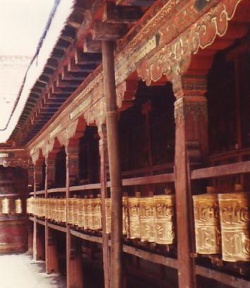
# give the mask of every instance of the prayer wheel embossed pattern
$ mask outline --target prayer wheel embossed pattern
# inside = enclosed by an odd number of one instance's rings
[[[218,195],[214,194],[204,194],[202,195],[197,195],[193,196],[194,208],[195,231],[196,249],[197,254],[217,254],[221,252],[220,237],[219,207],[218,202]]]
[[[154,201],[153,197],[146,197],[144,198],[140,198],[139,203],[139,209],[140,229],[140,235],[141,241],[155,242],[153,241],[155,240],[154,233]]]
[[[221,222],[222,244],[222,260],[232,262],[239,261],[250,261],[250,214],[249,209],[250,197],[250,193],[230,193],[226,194],[219,194],[220,216]]]
[[[154,225],[155,229],[155,242],[159,244],[173,244],[174,242],[175,237],[174,226],[174,196],[172,195],[156,195],[158,196],[154,196],[154,210],[155,218],[154,216],[155,221]]]

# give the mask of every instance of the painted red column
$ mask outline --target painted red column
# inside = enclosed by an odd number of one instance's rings
[[[179,283],[179,287],[184,288],[196,288],[194,259],[192,257],[194,250],[193,208],[192,203],[192,196],[190,176],[190,170],[194,165],[198,165],[207,159],[208,148],[207,133],[207,101],[204,95],[206,90],[206,78],[197,76],[185,76],[175,81],[174,92],[176,97],[175,108],[176,137],[175,152],[175,176],[177,232],[178,269]]]

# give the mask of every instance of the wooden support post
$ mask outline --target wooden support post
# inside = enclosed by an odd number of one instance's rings
[[[46,219],[45,222],[45,260],[46,272],[49,274],[53,272],[58,272],[58,259],[56,243],[51,230],[48,226],[48,219]],[[48,189],[54,186],[55,180],[55,158],[56,154],[55,152],[53,153],[49,153],[45,160],[45,165],[46,163],[45,170],[45,198],[48,198]]]
[[[100,137],[99,143],[100,165],[100,181],[101,185],[102,217],[102,244],[103,256],[104,276],[104,280],[105,288],[109,288],[110,286],[110,256],[109,245],[108,240],[109,242],[109,237],[107,233],[106,232],[106,215],[105,202],[105,198],[107,198],[107,184],[106,186],[107,178],[107,170],[106,168],[108,163],[107,142],[107,137],[106,126],[105,124],[101,124],[98,128],[98,132]]]
[[[29,252],[32,256],[33,254],[33,232],[34,226],[33,222],[29,222],[31,223],[28,223],[28,254]]]
[[[58,266],[58,256],[56,244],[52,229],[48,227],[48,224],[46,220],[45,233],[45,248],[46,256],[45,254],[46,268],[46,273],[48,273],[49,274],[54,272],[55,273],[59,271]]]
[[[66,228],[66,274],[67,288],[83,288],[83,281],[82,258],[79,247],[70,232],[70,226],[67,221]],[[66,151],[66,202],[70,198],[70,194],[71,176],[73,175],[77,175],[79,169],[77,160],[77,168],[76,165],[76,157],[71,157],[71,152],[76,150],[74,149],[72,150],[71,142],[65,147]],[[68,220],[68,205],[66,205],[66,217]],[[74,144],[73,147],[77,147]],[[78,153],[77,156],[78,158]]]
[[[179,287],[184,288],[196,288],[194,265],[194,260],[192,256],[194,249],[193,210],[192,203],[192,192],[190,186],[190,176],[189,169],[192,164],[206,160],[207,154],[207,102],[204,96],[206,89],[206,80],[202,77],[191,77],[186,76],[180,77],[179,82],[175,81],[174,92],[177,99],[175,103],[176,140],[175,155],[175,181],[176,197],[177,237],[178,265]]]
[[[116,93],[115,82],[114,59],[114,43],[110,41],[102,41],[104,86],[106,101],[106,113],[107,135],[109,163],[109,167],[111,186],[110,185],[111,195],[111,246],[111,273],[110,277],[111,283],[111,288],[122,288],[122,187],[121,183],[120,160],[118,139],[117,114]]]
[[[41,239],[39,239],[38,229],[38,225],[36,221],[36,216],[34,217],[33,228],[33,250],[32,248],[33,255],[33,259],[36,260],[40,259],[41,255],[41,246],[42,248],[41,242],[40,244]],[[34,167],[34,197],[36,197],[36,193],[39,188],[42,187],[42,162],[40,161],[38,161],[36,165]]]
[[[67,148],[69,160],[68,166],[69,164],[69,186],[77,185],[79,182],[79,138],[72,138],[71,140],[70,138]]]

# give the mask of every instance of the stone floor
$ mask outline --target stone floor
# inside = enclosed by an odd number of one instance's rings
[[[63,277],[57,274],[51,274],[49,275],[45,273],[45,267],[43,261],[33,261],[29,254],[16,254],[12,255],[0,255],[0,287],[3,288],[66,288],[65,280]]]

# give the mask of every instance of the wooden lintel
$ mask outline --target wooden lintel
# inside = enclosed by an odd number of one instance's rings
[[[127,29],[127,25],[123,24],[118,24],[108,23],[100,21],[95,21],[93,27],[93,29],[92,36],[94,40],[109,41],[113,41],[117,40],[123,36],[126,33]]]
[[[136,22],[141,16],[142,18],[143,13],[142,9],[140,7],[130,6],[125,6],[115,5],[114,3],[110,2],[106,2],[104,5],[104,11],[103,20],[104,22],[113,23],[131,23]]]
[[[101,53],[102,48],[101,41],[95,40],[91,39],[93,38],[87,37],[84,39],[83,48],[83,52],[86,53]]]
[[[116,0],[116,4],[119,5],[132,6],[136,6],[147,7],[151,5],[156,1],[154,0]]]

